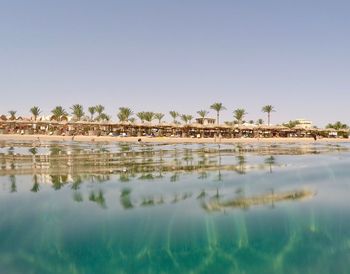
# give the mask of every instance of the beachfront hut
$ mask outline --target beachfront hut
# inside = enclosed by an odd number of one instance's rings
[[[328,128],[321,130],[321,134],[325,137],[332,138],[337,138],[338,136],[338,131],[336,129],[332,128]]]

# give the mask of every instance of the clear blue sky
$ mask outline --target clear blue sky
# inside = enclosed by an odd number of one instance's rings
[[[338,120],[350,123],[350,1],[332,0],[239,0],[141,0],[108,1],[72,0],[49,1],[45,0],[0,0],[0,114],[14,108],[19,114],[28,115],[28,108],[38,104],[46,114],[56,105],[62,105],[68,109],[74,102],[87,106],[98,103],[105,105],[109,114],[115,119],[118,106],[131,106],[135,111],[148,110],[163,112],[174,109],[182,113],[195,114],[196,110],[207,109],[214,101],[222,101],[228,110],[222,114],[222,120],[232,120],[232,110],[243,106],[248,112],[247,119],[266,118],[261,112],[262,105],[273,104],[277,110],[271,121],[277,123],[296,118],[309,118],[319,125]]]

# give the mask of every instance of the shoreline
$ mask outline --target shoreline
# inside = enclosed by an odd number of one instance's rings
[[[350,139],[336,138],[323,138],[316,141],[312,138],[246,138],[235,138],[231,139],[217,138],[184,138],[162,137],[122,137],[100,136],[74,136],[74,138],[71,136],[34,135],[3,134],[5,135],[0,135],[0,141],[30,141],[34,142],[38,140],[43,141],[65,142],[72,141],[78,142],[115,143],[127,142],[128,143],[139,143],[138,140],[141,139],[141,143],[150,143],[173,144],[235,144],[239,143],[254,144],[263,144],[284,143],[288,144],[293,143],[307,144],[314,143],[350,143]]]

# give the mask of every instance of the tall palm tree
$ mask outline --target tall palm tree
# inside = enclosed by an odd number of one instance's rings
[[[94,115],[96,112],[96,107],[94,106],[92,106],[88,108],[88,112],[90,113],[90,120],[93,121],[94,119]]]
[[[133,114],[133,112],[130,108],[126,107],[120,107],[119,109],[118,118],[120,121],[121,122],[128,122],[130,118]]]
[[[194,118],[193,117],[192,115],[188,115],[185,114],[181,115],[181,119],[187,124],[192,122],[190,121]]]
[[[15,120],[16,119],[16,115],[17,111],[11,110],[8,112],[10,115],[10,120]]]
[[[224,110],[226,110],[226,109],[223,105],[222,103],[218,102],[215,103],[210,106],[210,108],[216,111],[217,113],[217,124],[219,124],[220,112]]]
[[[174,111],[170,111],[169,113],[170,115],[173,119],[173,123],[176,123],[176,118],[180,116],[180,114],[178,112]]]
[[[95,108],[96,111],[98,115],[100,115],[104,112],[105,108],[104,106],[99,104],[100,105],[96,105]]]
[[[241,108],[234,110],[233,115],[234,113],[234,117],[238,123],[238,124],[242,124],[244,117],[247,113],[245,110],[246,109],[239,109]]]
[[[140,112],[139,112],[135,115],[140,119],[141,123],[144,123],[145,119],[145,112],[144,111]]]
[[[36,121],[38,116],[40,115],[41,111],[39,107],[35,106],[31,108],[30,111],[33,116],[35,121]]]
[[[74,104],[71,108],[72,113],[79,122],[81,119],[85,114],[84,110],[82,105],[78,104]]]
[[[210,113],[206,110],[199,110],[201,111],[197,111],[197,114],[203,119]]]
[[[187,119],[189,123],[191,123],[194,117],[191,115],[187,115]]]
[[[164,118],[164,114],[162,113],[155,113],[154,116],[155,119],[157,119],[159,124],[160,124],[162,119]]]
[[[182,121],[186,124],[188,123],[187,115],[186,114],[182,114],[180,117]]]
[[[67,118],[68,114],[62,106],[57,106],[51,111],[53,115],[52,118],[53,119],[57,121],[62,121],[62,119]]]
[[[155,113],[153,112],[148,111],[144,113],[144,120],[148,122],[152,122],[152,119],[153,121],[155,117]]]
[[[275,112],[275,110],[273,106],[271,105],[267,105],[262,108],[262,112],[267,113],[268,115],[268,125],[270,125],[270,120],[271,112]]]

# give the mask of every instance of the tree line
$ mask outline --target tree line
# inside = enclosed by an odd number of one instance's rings
[[[102,105],[91,106],[87,108],[87,112],[86,113],[82,104],[75,104],[69,108],[69,112],[61,106],[57,106],[51,110],[51,120],[62,121],[67,120],[69,115],[72,115],[74,121],[86,121],[103,122],[111,120],[111,116],[105,113],[105,107]],[[143,111],[135,113],[130,107],[120,107],[118,110],[117,117],[120,122],[129,122],[134,123],[138,117],[140,123],[149,122],[156,120],[161,123],[165,116],[165,114],[151,111]],[[191,123],[195,116],[188,114],[182,114],[177,111],[173,110],[169,112],[172,122],[179,125],[180,121],[186,124]],[[241,124],[245,122],[244,118],[248,114],[245,109],[241,108],[233,110],[233,118],[235,119],[233,123],[237,124]],[[220,124],[220,116],[221,112],[227,110],[225,106],[220,102],[216,102],[209,107],[216,112],[216,123]],[[267,114],[268,125],[270,125],[271,112],[275,112],[275,108],[271,105],[262,106],[262,112]],[[35,121],[36,121],[42,112],[38,106],[34,106],[29,110]],[[195,113],[201,118],[207,118],[209,111],[207,110],[200,110]],[[8,112],[10,115],[10,120],[15,120],[17,111],[12,110]],[[258,119],[255,124],[262,124],[264,123],[263,119]],[[252,120],[248,123],[255,123]],[[225,122],[229,124],[230,122]]]

